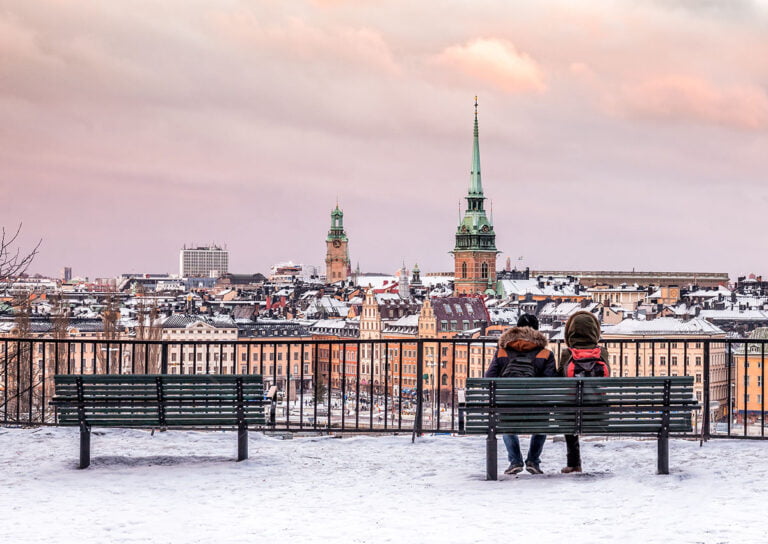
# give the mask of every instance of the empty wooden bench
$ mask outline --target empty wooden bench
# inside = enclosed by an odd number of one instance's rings
[[[497,434],[567,434],[590,435],[622,434],[631,435],[655,435],[658,440],[658,474],[669,474],[668,438],[670,433],[686,433],[692,431],[692,412],[700,407],[694,395],[692,377],[640,377],[632,378],[468,378],[465,395],[460,408],[460,434],[487,434],[486,449],[487,479],[497,480]]]
[[[262,376],[258,375],[55,375],[55,395],[50,404],[55,406],[59,425],[80,427],[80,469],[90,465],[90,432],[92,426],[104,426],[137,428],[202,427],[236,427],[238,431],[238,461],[248,458],[247,430],[249,426],[274,425],[274,403],[265,396]]]

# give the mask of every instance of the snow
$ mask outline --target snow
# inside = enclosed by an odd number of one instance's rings
[[[679,334],[708,335],[721,335],[725,332],[718,327],[701,318],[694,318],[687,321],[681,321],[677,319],[669,317],[663,317],[647,321],[643,321],[626,319],[619,323],[614,325],[604,325],[602,329],[604,336],[611,335],[650,335]]]
[[[250,460],[235,463],[236,433],[232,431],[171,431],[153,434],[142,430],[94,429],[91,468],[77,471],[78,429],[49,427],[28,429],[0,428],[0,542],[119,543],[302,542],[439,543],[505,542],[511,540],[547,542],[765,543],[764,505],[768,499],[768,459],[765,442],[718,439],[699,447],[698,441],[670,440],[670,475],[656,475],[656,440],[582,438],[583,474],[562,475],[559,470],[565,459],[565,444],[548,439],[542,458],[543,475],[500,476],[499,481],[484,481],[485,437],[425,436],[411,443],[410,435],[334,438],[323,436],[283,439],[250,432]],[[503,444],[499,439],[499,470],[506,468]]]

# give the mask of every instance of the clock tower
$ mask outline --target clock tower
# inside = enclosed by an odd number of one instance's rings
[[[455,265],[454,295],[495,294],[496,282],[496,259],[499,252],[495,245],[495,231],[484,210],[484,195],[481,181],[478,122],[477,111],[477,97],[475,97],[473,148],[472,166],[469,190],[466,198],[467,206],[464,216],[457,228],[453,253]]]
[[[326,239],[327,250],[326,257],[326,283],[333,283],[347,280],[350,274],[350,262],[348,250],[348,239],[343,227],[343,212],[339,208],[337,203],[335,208],[331,213],[331,226]]]

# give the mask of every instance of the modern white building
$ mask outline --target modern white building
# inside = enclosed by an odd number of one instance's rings
[[[180,252],[180,276],[185,278],[192,277],[219,277],[229,272],[228,266],[229,258],[228,251],[218,246],[214,246],[190,248],[184,247]]]

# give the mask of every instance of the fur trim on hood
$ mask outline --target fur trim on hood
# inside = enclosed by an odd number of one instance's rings
[[[567,347],[586,348],[590,348],[596,346],[600,339],[601,329],[599,321],[591,312],[585,311],[578,311],[570,316],[565,325],[564,334]]]
[[[548,341],[547,337],[540,332],[529,327],[513,327],[506,330],[501,336],[498,344],[500,348],[509,348],[519,352],[530,351],[537,348],[542,349],[546,348]]]

